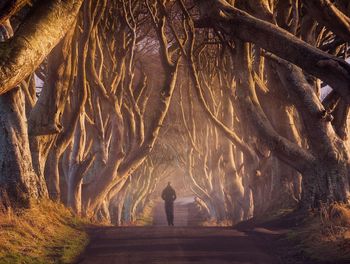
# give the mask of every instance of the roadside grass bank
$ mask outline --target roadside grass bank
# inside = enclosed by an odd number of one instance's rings
[[[345,264],[350,263],[350,206],[341,204],[334,204],[327,206],[321,206],[320,210],[308,211],[293,210],[291,209],[281,210],[237,224],[234,228],[247,232],[256,232],[261,228],[273,231],[272,233],[259,234],[266,242],[271,251],[280,256],[284,263],[289,264],[309,263],[316,264]]]
[[[62,205],[48,200],[44,200],[39,202],[34,202],[32,208],[0,215],[0,264],[57,264],[73,263],[81,253],[89,242],[89,238],[84,229],[89,225],[89,221],[75,216],[72,212]]]
[[[300,255],[313,263],[350,263],[350,208],[348,205],[334,204],[326,207],[322,206],[319,211],[310,213],[299,228],[295,228],[287,234],[287,239],[295,245],[296,252],[300,252]]]

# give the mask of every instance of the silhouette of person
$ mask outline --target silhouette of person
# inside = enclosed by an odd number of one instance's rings
[[[174,224],[174,202],[176,199],[176,193],[174,189],[172,187],[170,182],[168,182],[168,184],[166,188],[163,191],[161,196],[162,198],[165,202],[165,210],[167,218],[168,225],[171,226],[169,225],[173,226]]]

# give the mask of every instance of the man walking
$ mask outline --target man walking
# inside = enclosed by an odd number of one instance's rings
[[[174,226],[174,202],[176,199],[176,195],[175,191],[172,187],[170,182],[168,182],[168,184],[166,188],[163,191],[161,196],[162,198],[165,202],[165,210],[167,218],[168,225]]]

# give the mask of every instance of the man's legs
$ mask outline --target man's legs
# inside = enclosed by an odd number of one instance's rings
[[[170,225],[170,220],[169,207],[167,202],[165,202],[165,210],[167,221],[169,227]]]
[[[174,216],[174,210],[173,203],[167,203],[166,201],[165,205],[165,209],[167,218],[168,225],[170,226],[171,225],[175,225],[173,224]]]
[[[173,227],[174,225],[174,208],[173,203],[170,209],[170,223]]]

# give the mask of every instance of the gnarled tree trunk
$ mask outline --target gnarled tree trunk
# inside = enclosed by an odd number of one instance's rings
[[[27,128],[24,95],[20,88],[16,88],[4,95],[0,96],[0,171],[1,169],[0,180],[1,191],[0,198],[0,203],[6,203],[4,207],[25,207],[29,206],[30,198],[38,198],[46,194],[46,186],[39,177],[35,174],[32,164],[32,158],[29,145],[28,132]]]

